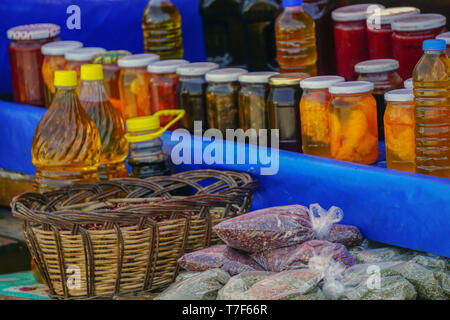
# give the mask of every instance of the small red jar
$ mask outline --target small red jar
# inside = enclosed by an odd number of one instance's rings
[[[354,70],[354,66],[358,63],[369,59],[367,32],[366,22],[368,14],[373,14],[385,7],[375,4],[361,4],[342,7],[337,9],[332,12],[332,17],[334,21],[334,38],[336,51],[337,71],[338,75],[343,77],[347,80],[355,80],[357,75]]]
[[[57,40],[60,32],[60,26],[53,24],[30,24],[11,28],[7,32],[8,38],[12,40],[8,47],[13,94],[13,98],[15,102],[41,106],[44,105],[44,96],[43,81],[41,73],[43,58],[40,48],[45,44]]]
[[[414,15],[420,14],[420,10],[414,7],[396,7],[385,9],[368,17],[367,22],[369,55],[370,59],[393,59],[392,38],[392,34],[393,32],[391,26],[392,22],[398,19]]]
[[[450,32],[445,32],[436,37],[436,39],[440,39],[445,40],[447,45],[446,52],[447,56],[449,56],[450,58]]]
[[[445,31],[446,17],[439,14],[421,14],[403,18],[402,18],[393,22],[392,25],[393,33],[392,37],[393,41],[393,49],[394,59],[398,60],[400,64],[398,72],[403,79],[410,78],[417,63],[423,55],[422,46],[423,41],[429,39],[433,39],[440,34]]]

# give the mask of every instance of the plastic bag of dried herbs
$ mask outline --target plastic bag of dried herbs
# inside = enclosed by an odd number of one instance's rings
[[[235,275],[247,271],[263,271],[262,267],[249,257],[225,245],[218,245],[214,246],[186,254],[179,259],[178,262],[181,267],[189,271],[203,271],[215,268],[220,268],[231,275]]]

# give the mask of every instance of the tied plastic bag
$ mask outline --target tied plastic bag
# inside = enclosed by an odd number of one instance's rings
[[[330,230],[333,224],[340,222],[343,218],[343,211],[339,207],[333,206],[328,210],[323,209],[320,205],[316,203],[317,204],[311,204],[308,212],[310,217],[311,223],[316,239],[323,240],[327,239],[330,233]]]

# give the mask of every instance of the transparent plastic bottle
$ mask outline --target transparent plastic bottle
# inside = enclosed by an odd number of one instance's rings
[[[98,172],[100,180],[108,180],[114,178],[128,176],[124,161],[128,154],[128,144],[125,138],[125,127],[124,122],[120,113],[111,103],[106,93],[103,83],[103,76],[102,65],[98,64],[86,64],[81,66],[81,72],[80,76],[82,85],[79,98],[81,105],[95,123],[99,132],[102,144],[102,153]]]
[[[34,134],[32,146],[32,161],[36,169],[36,176],[35,183],[37,191],[44,191],[76,183],[90,183],[98,180],[97,170],[100,164],[101,146],[100,135],[94,122],[84,110],[76,94],[77,76],[75,71],[62,70],[64,71],[55,71],[54,82],[56,92],[49,109],[41,119]]]
[[[416,159],[416,172],[430,175],[450,178],[450,65],[450,61],[445,52],[446,44],[445,40],[433,39],[423,41],[423,46],[424,54],[416,66],[413,73],[415,111]]]
[[[305,12],[302,6],[304,0],[283,0],[282,4],[284,8],[281,14],[277,17],[275,26],[276,34],[277,57],[281,73],[296,72],[304,72],[314,76],[317,74],[316,61],[317,63],[317,52],[315,34],[315,24],[313,19],[309,14]]]
[[[142,26],[143,31],[145,52],[158,54],[162,60],[171,59],[182,59],[184,52],[182,41],[181,17],[175,5],[169,0],[150,0],[143,13]]]

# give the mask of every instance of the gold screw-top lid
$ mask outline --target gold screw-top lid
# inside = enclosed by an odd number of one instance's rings
[[[103,80],[103,68],[101,64],[86,64],[81,66],[80,73],[80,79],[83,81],[96,81]]]
[[[306,73],[285,73],[281,74],[275,75],[269,78],[269,84],[272,85],[276,86],[287,85],[296,85],[300,83],[300,81],[306,78],[310,77],[310,75]]]
[[[124,50],[115,50],[113,51],[107,51],[99,53],[93,56],[91,62],[105,65],[110,64],[116,64],[118,59],[125,56],[131,55],[131,52]]]
[[[77,85],[77,75],[76,71],[70,70],[56,70],[54,74],[54,86],[57,87],[76,87]]]

